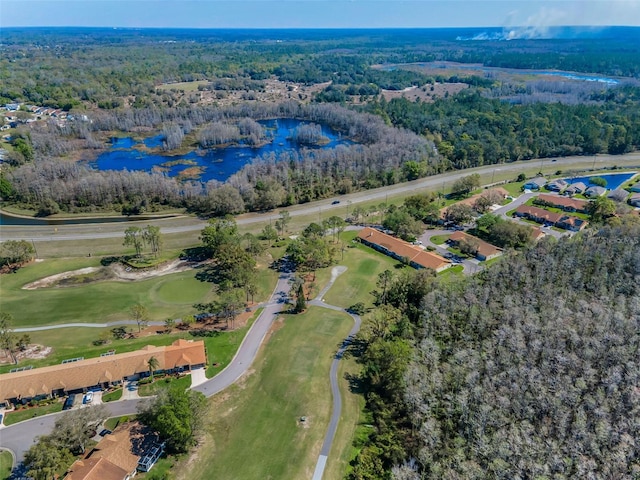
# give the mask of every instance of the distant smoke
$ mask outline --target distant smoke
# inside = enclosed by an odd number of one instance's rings
[[[505,22],[502,32],[483,32],[472,37],[458,37],[457,40],[504,40],[527,39],[547,39],[554,38],[554,27],[560,26],[567,17],[566,12],[553,8],[547,8],[543,7],[535,14],[530,16],[523,22],[522,26],[518,26],[519,22],[516,19],[517,15],[517,11],[511,11]]]

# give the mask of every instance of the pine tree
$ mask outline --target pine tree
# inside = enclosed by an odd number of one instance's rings
[[[306,301],[305,299],[303,283],[299,283],[298,289],[296,293],[296,300],[295,309],[296,313],[300,313],[306,310]]]

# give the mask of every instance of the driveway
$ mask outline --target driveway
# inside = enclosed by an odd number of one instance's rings
[[[438,230],[427,230],[419,238],[425,246],[435,247],[436,253],[444,257],[450,253],[447,249],[446,244],[438,245],[431,240],[432,237],[440,235],[449,235],[454,232],[451,230],[447,230],[442,229]],[[483,269],[479,261],[475,259],[464,259],[459,264],[463,266],[463,274],[468,275],[474,274]]]

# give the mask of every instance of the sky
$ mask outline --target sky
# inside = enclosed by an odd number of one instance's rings
[[[222,28],[367,28],[500,27],[527,26],[535,29],[560,25],[615,25],[640,26],[640,0],[570,0],[560,1],[538,0],[0,0],[0,27],[21,26],[68,26]]]

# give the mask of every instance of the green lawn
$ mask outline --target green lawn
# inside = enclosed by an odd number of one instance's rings
[[[0,452],[0,480],[7,480],[11,475],[13,459],[12,454],[8,451],[4,450]]]
[[[450,281],[458,278],[462,278],[464,266],[460,265],[455,265],[447,269],[446,269],[438,274],[438,277],[445,280]]]
[[[73,322],[100,323],[132,318],[128,309],[139,302],[149,310],[150,320],[162,321],[169,317],[177,318],[194,313],[193,304],[213,300],[212,283],[201,281],[195,278],[196,272],[192,270],[133,282],[105,281],[62,288],[55,287],[32,290],[22,290],[23,285],[54,274],[83,268],[99,266],[99,259],[94,258],[78,259],[57,259],[31,264],[10,275],[3,275],[0,287],[1,308],[14,316],[14,327],[47,325]],[[255,300],[267,298],[276,282],[277,272],[267,268],[260,268],[257,274],[258,293]],[[266,267],[266,260],[261,263]]]
[[[348,270],[337,279],[334,285],[324,297],[327,303],[346,308],[356,303],[362,302],[369,307],[373,304],[374,298],[370,292],[376,288],[377,275],[387,269],[395,272],[399,268],[405,268],[401,263],[392,258],[359,243],[351,242],[357,235],[356,231],[343,232],[343,242],[353,248],[347,248],[344,253],[344,259],[338,259],[336,264],[346,266]],[[330,268],[318,275],[317,285],[322,289],[330,277]]]
[[[63,402],[59,401],[52,404],[42,406],[23,409],[13,412],[6,413],[3,424],[8,426],[22,421],[41,416],[62,411],[63,406]]]
[[[437,245],[440,245],[445,243],[449,238],[451,234],[445,234],[443,235],[435,235],[431,237],[431,241]]]
[[[152,396],[158,394],[161,389],[172,387],[180,388],[185,390],[191,386],[191,375],[184,375],[179,377],[172,376],[160,377],[156,377],[153,383],[143,384],[139,385],[138,392],[140,396]]]
[[[104,423],[104,428],[108,429],[112,431],[121,423],[135,420],[136,415],[124,415],[126,416],[114,417],[108,418]]]
[[[119,388],[111,392],[103,394],[102,399],[103,403],[120,400],[122,396],[123,390],[123,388]]]
[[[512,182],[504,184],[498,185],[498,187],[507,190],[512,197],[517,197],[521,195],[522,193],[522,186],[523,186],[525,182]]]
[[[292,479],[311,478],[326,430],[331,406],[331,396],[329,386],[329,368],[336,348],[352,326],[352,319],[341,313],[313,307],[305,314],[287,316],[275,325],[266,345],[260,353],[251,372],[240,382],[214,398],[211,410],[212,421],[209,440],[197,453],[199,462],[191,462],[188,471],[182,472],[182,478],[263,480],[267,479]],[[299,421],[302,416],[306,416],[306,422]]]

